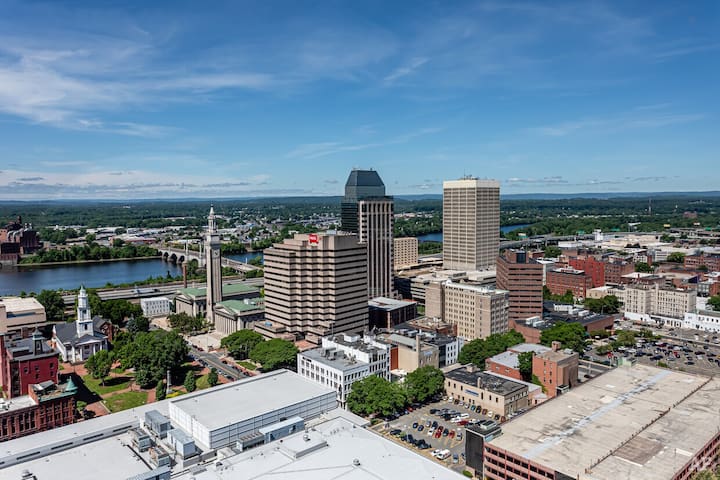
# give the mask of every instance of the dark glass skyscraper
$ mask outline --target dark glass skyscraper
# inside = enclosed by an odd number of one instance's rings
[[[377,172],[373,170],[361,170],[353,169],[350,174],[345,187],[345,195],[341,204],[341,228],[345,231],[358,234],[361,243],[366,245],[368,254],[368,294],[369,298],[381,296],[392,297],[393,239],[394,203],[392,196],[385,196],[385,186]]]

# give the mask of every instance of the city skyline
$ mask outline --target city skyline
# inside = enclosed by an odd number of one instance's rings
[[[188,3],[130,4],[98,7],[95,3],[38,3],[1,1],[0,28],[0,200],[170,198],[341,195],[346,172],[354,167],[380,170],[391,195],[442,193],[442,181],[467,174],[500,180],[502,193],[642,192],[716,190],[718,90],[716,58],[720,45],[716,24],[720,6],[710,1],[677,6],[669,2],[513,3],[489,1],[418,5],[414,3],[321,4],[312,9],[286,2],[269,7],[259,2],[227,3],[210,10]]]

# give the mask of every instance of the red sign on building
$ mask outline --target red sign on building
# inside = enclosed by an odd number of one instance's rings
[[[318,235],[316,234],[309,234],[309,235],[308,239],[310,244],[318,244],[319,242]]]

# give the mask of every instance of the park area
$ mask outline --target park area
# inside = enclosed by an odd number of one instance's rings
[[[78,393],[76,397],[78,410],[85,419],[134,408],[157,400],[156,389],[151,388],[142,389],[135,381],[135,372],[131,369],[122,369],[119,364],[115,364],[107,377],[103,380],[93,377],[82,364],[73,365],[66,363],[62,366],[61,373],[73,375],[73,380],[78,386]],[[171,398],[188,393],[188,386],[193,390],[199,390],[210,388],[212,383],[210,370],[195,362],[188,362],[183,365],[180,373],[173,382],[167,397]],[[194,389],[188,379],[190,377],[194,378]],[[220,378],[217,383],[224,383],[226,379]]]

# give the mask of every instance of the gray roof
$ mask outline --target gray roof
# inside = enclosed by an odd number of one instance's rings
[[[106,335],[96,329],[96,320],[100,318],[96,316],[93,320],[94,324],[94,331],[92,335],[86,334],[79,338],[77,334],[77,330],[75,322],[70,323],[54,324],[55,336],[65,345],[70,345],[74,346],[85,343],[93,343],[107,338]],[[101,325],[106,322],[101,319],[102,321]]]
[[[13,340],[6,346],[6,349],[13,359],[18,360],[35,356],[34,351],[34,343],[32,338],[25,338],[21,339]],[[43,341],[41,345],[42,352],[38,355],[46,355],[55,353],[53,348]]]
[[[475,371],[471,372],[465,367],[461,367],[445,373],[446,378],[470,385],[473,385],[499,395],[505,396],[522,390],[526,390],[527,386],[518,382],[506,378],[500,377],[481,371]]]
[[[299,355],[315,362],[323,364],[327,366],[343,372],[356,369],[359,367],[367,366],[367,363],[359,360],[350,359],[342,350],[318,348],[316,349],[307,350],[299,354]],[[327,357],[323,354],[327,351],[331,352]]]
[[[502,435],[492,440],[490,444],[565,474],[569,478],[585,480],[657,480],[670,479],[717,434],[720,424],[717,408],[717,400],[720,396],[720,381],[674,371],[637,364],[613,369],[545,403],[502,425]]]

